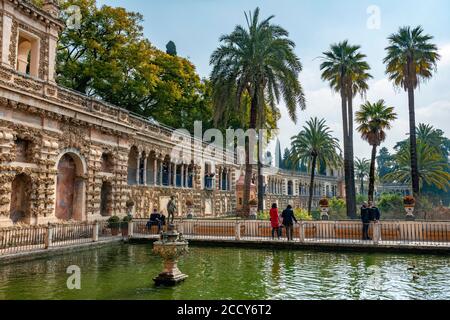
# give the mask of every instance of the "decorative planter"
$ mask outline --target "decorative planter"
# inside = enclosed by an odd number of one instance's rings
[[[328,219],[329,221],[329,207],[327,206],[321,206],[320,209],[321,216],[321,220],[327,221]]]
[[[406,206],[404,207],[407,214],[406,215],[406,219],[410,221],[415,220],[414,212],[415,208],[415,206]]]
[[[117,236],[119,233],[119,227],[111,227],[111,232],[112,236]]]
[[[250,206],[250,211],[249,216],[251,220],[257,220],[257,215],[258,207],[256,206]]]
[[[128,237],[129,234],[128,223],[126,224],[122,224],[121,228],[121,232],[123,237]]]

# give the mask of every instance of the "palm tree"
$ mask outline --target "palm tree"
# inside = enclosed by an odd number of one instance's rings
[[[296,166],[303,165],[307,166],[311,172],[311,176],[309,192],[308,211],[311,214],[312,201],[314,188],[315,172],[320,169],[320,164],[323,164],[328,167],[332,167],[336,168],[339,164],[340,160],[337,150],[340,150],[338,139],[334,138],[330,129],[326,124],[324,119],[313,118],[306,123],[306,125],[298,135],[291,138],[292,142],[291,156],[291,160]]]
[[[347,215],[352,218],[356,218],[356,200],[355,179],[354,164],[353,141],[353,99],[358,93],[364,96],[368,89],[367,81],[372,77],[368,72],[371,68],[365,60],[366,56],[360,52],[360,46],[354,46],[349,44],[347,40],[330,46],[330,50],[323,53],[323,62],[320,67],[322,74],[322,79],[329,82],[331,88],[340,93],[343,123],[343,127],[344,137],[343,141],[344,145],[344,161],[345,179],[347,210]]]
[[[449,164],[447,160],[443,158],[441,154],[434,147],[418,140],[417,147],[418,173],[419,177],[419,183],[420,189],[424,184],[433,185],[442,190],[447,191],[447,188],[450,187],[450,182]],[[386,180],[400,183],[411,183],[411,153],[408,147],[400,150],[394,157],[396,164],[395,170],[387,175],[385,176]]]
[[[356,176],[359,178],[360,182],[360,194],[364,194],[364,181],[365,177],[369,176],[370,170],[370,161],[364,158],[363,159],[357,158],[356,157],[355,166]]]
[[[241,103],[243,96],[247,96],[251,99],[249,129],[261,128],[266,116],[265,107],[267,105],[274,110],[281,97],[285,102],[291,119],[296,122],[296,116],[297,108],[305,109],[305,99],[303,89],[298,79],[302,66],[298,57],[294,52],[295,43],[288,38],[289,34],[286,30],[279,26],[271,23],[274,15],[260,21],[260,11],[257,7],[253,14],[245,14],[247,24],[246,28],[238,24],[233,32],[220,38],[221,46],[215,50],[211,57],[210,63],[213,67],[211,75],[211,80],[213,87],[213,97],[215,108],[215,120],[216,124],[226,109],[239,110],[243,107]],[[244,212],[248,212],[248,205],[251,179],[253,166],[250,162],[250,154],[254,154],[252,146],[248,145],[246,159],[244,195],[243,205]],[[263,209],[264,195],[261,156],[262,151],[258,142],[258,204],[259,210]]]
[[[357,129],[363,140],[367,141],[372,147],[372,151],[370,168],[368,197],[369,201],[374,201],[375,177],[375,167],[377,152],[377,147],[381,145],[381,143],[385,141],[386,137],[386,130],[391,129],[391,123],[397,119],[397,115],[394,111],[394,107],[387,107],[384,100],[379,100],[378,102],[374,103],[367,102],[361,106],[361,109],[356,114],[356,122],[360,125]]]
[[[437,62],[440,58],[437,46],[430,42],[434,37],[424,34],[423,28],[420,26],[413,28],[407,26],[400,28],[398,32],[389,36],[389,46],[386,48],[387,54],[383,61],[386,65],[386,73],[395,86],[402,88],[408,92],[409,108],[411,167],[411,177],[413,192],[417,199],[420,191],[419,172],[418,167],[417,142],[416,135],[414,90],[418,87],[420,83],[430,79],[437,67]]]

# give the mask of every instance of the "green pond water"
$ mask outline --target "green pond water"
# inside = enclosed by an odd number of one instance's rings
[[[153,286],[152,279],[161,271],[162,265],[160,258],[151,254],[151,245],[113,245],[111,246],[33,261],[0,266],[0,299],[90,299],[147,299],[151,300],[168,299],[204,299],[208,300],[227,299],[382,299],[450,299],[450,257],[446,256],[382,254],[334,253],[217,248],[191,248],[189,255],[182,259],[179,264],[180,269],[189,276],[185,283],[173,288],[158,288]],[[67,268],[73,265],[79,266],[81,273],[81,290],[70,290],[66,287],[69,276]]]

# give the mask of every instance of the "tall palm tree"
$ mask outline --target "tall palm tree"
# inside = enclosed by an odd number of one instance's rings
[[[381,145],[381,143],[385,141],[386,137],[386,130],[390,129],[392,122],[397,119],[397,115],[394,111],[394,108],[386,105],[384,100],[379,100],[378,102],[374,103],[367,102],[361,106],[361,109],[356,114],[356,122],[360,125],[357,129],[363,140],[367,141],[372,147],[372,151],[370,168],[368,197],[369,201],[374,201],[375,179],[375,167],[377,152],[377,147]]]
[[[320,164],[323,164],[328,167],[332,167],[336,168],[340,163],[340,158],[338,154],[340,150],[338,139],[334,138],[330,129],[326,124],[324,119],[313,118],[308,121],[301,132],[296,136],[292,137],[291,161],[297,166],[304,165],[308,167],[311,173],[311,178],[310,182],[308,208],[308,212],[311,213],[314,184],[316,170],[320,170]]]
[[[429,145],[419,140],[417,144],[418,173],[419,177],[419,183],[420,189],[424,184],[436,186],[439,189],[446,191],[450,184],[449,162],[437,151],[435,147]],[[400,183],[411,183],[411,153],[408,147],[400,150],[394,157],[396,164],[395,170],[385,176],[385,180]]]
[[[359,178],[360,182],[360,194],[364,194],[364,179],[369,176],[370,172],[370,162],[368,159],[362,158],[364,159],[356,158],[355,165],[356,176]]]
[[[386,73],[395,86],[402,88],[408,92],[409,108],[410,139],[411,163],[411,177],[413,192],[416,197],[419,195],[420,187],[418,167],[415,115],[415,101],[414,92],[420,83],[430,79],[437,67],[437,63],[440,58],[437,46],[430,41],[434,38],[424,33],[423,29],[420,25],[414,28],[407,26],[399,29],[397,33],[392,34],[389,38],[389,46],[384,50],[388,51],[384,61],[386,65]]]
[[[297,108],[304,109],[306,104],[303,89],[298,79],[302,66],[298,57],[294,52],[295,43],[288,38],[289,34],[286,30],[279,26],[271,23],[274,15],[260,21],[260,11],[257,7],[253,14],[245,14],[247,24],[246,28],[238,24],[233,32],[220,38],[221,46],[213,52],[210,63],[213,67],[211,75],[211,80],[213,87],[213,96],[215,108],[215,119],[216,125],[225,109],[240,110],[242,106],[241,102],[244,95],[249,96],[251,101],[249,129],[259,129],[265,121],[265,104],[274,110],[281,97],[285,102],[291,119],[296,122],[296,116]],[[250,210],[248,206],[252,171],[253,166],[250,160],[250,154],[255,154],[248,144],[246,159],[244,194],[243,206],[246,213]],[[263,209],[264,196],[261,154],[258,143],[258,204],[259,210]]]
[[[322,59],[323,61],[320,67],[322,74],[322,79],[329,82],[331,88],[340,93],[343,124],[344,142],[344,161],[345,179],[347,210],[347,215],[352,218],[356,218],[356,196],[353,145],[353,98],[358,94],[364,96],[368,89],[367,81],[372,77],[369,73],[370,67],[365,60],[366,56],[360,52],[360,46],[350,45],[346,39],[345,41],[331,45],[330,50],[323,53]]]

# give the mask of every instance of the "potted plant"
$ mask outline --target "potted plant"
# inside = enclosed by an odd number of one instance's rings
[[[256,220],[257,218],[258,203],[256,199],[253,199],[249,201],[250,211],[249,215],[251,220]]]
[[[187,217],[188,219],[192,219],[193,217],[193,201],[191,199],[187,199],[186,201],[187,213]]]
[[[120,218],[117,216],[111,216],[107,221],[107,226],[110,230],[111,228],[111,233],[113,236],[117,236],[119,232],[120,222]]]
[[[324,198],[320,200],[319,203],[321,215],[321,220],[329,220],[329,203],[328,199]]]
[[[406,216],[407,220],[413,220],[415,219],[414,214],[415,206],[416,202],[413,196],[405,196],[403,200],[404,207],[407,214]]]
[[[128,230],[129,222],[132,221],[132,217],[128,215],[124,217],[121,224],[121,228],[122,236],[127,237],[129,234]]]
[[[131,217],[132,215],[132,211],[135,204],[133,200],[129,199],[128,201],[127,199],[126,205],[127,211],[127,215]]]

